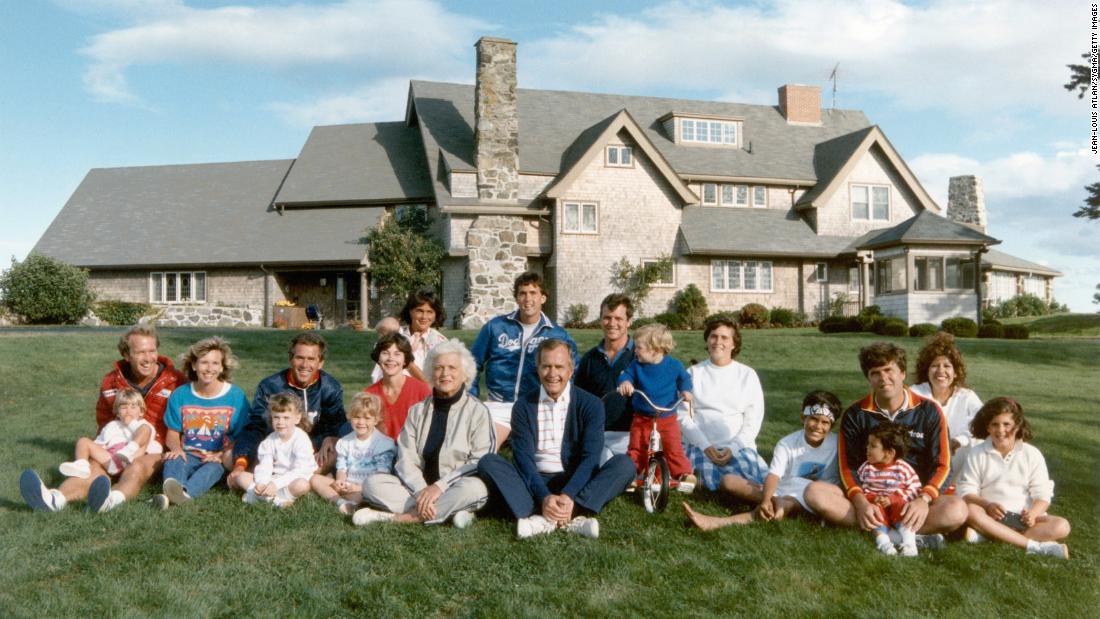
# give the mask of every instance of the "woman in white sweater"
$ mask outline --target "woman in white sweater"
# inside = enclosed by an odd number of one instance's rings
[[[679,417],[687,455],[708,489],[715,490],[721,488],[737,496],[752,484],[762,484],[768,467],[756,451],[756,439],[764,417],[764,396],[755,370],[734,360],[741,350],[741,336],[737,325],[727,319],[715,319],[707,322],[704,333],[709,359],[693,366],[688,370],[692,378],[694,402],[692,414],[682,406]]]
[[[967,368],[952,334],[941,332],[930,338],[918,354],[917,367],[917,384],[911,389],[919,395],[935,400],[940,406],[946,418],[952,455],[951,466],[951,480],[955,479],[963,464],[971,447],[980,440],[973,437],[969,425],[983,403],[974,391],[966,386]]]

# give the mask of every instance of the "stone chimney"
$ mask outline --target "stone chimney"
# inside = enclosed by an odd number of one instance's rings
[[[967,176],[957,176],[949,178],[948,197],[948,203],[946,211],[946,217],[953,221],[967,225],[985,234],[987,219],[981,178],[971,175]]]
[[[518,199],[519,176],[518,119],[516,100],[516,43],[505,38],[481,37],[476,44],[477,55],[474,134],[478,195],[480,200],[514,201]]]
[[[821,124],[821,95],[819,87],[793,84],[788,84],[778,88],[779,106],[781,111],[789,123]]]

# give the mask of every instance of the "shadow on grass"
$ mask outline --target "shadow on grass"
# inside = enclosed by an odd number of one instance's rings
[[[18,439],[19,443],[39,448],[47,451],[56,452],[61,456],[66,456],[71,455],[75,444],[75,440],[66,440],[52,439],[41,437],[27,437]]]

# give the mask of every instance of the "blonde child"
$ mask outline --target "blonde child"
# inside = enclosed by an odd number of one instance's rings
[[[362,483],[369,476],[376,473],[391,473],[396,455],[396,445],[393,439],[376,429],[383,422],[382,401],[377,395],[360,392],[353,397],[348,410],[348,419],[353,431],[340,439],[336,445],[335,480],[329,475],[313,475],[311,485],[316,493],[323,498],[336,504],[341,513],[349,516],[354,513],[362,498]]]
[[[271,502],[278,507],[290,507],[295,499],[309,492],[311,477],[317,468],[312,443],[305,429],[309,424],[303,413],[301,401],[292,394],[283,392],[271,396],[268,401],[268,422],[274,431],[259,444],[257,452],[257,462],[254,473],[241,473],[240,483],[246,490],[242,499],[245,503]]]
[[[889,533],[892,527],[901,538],[901,556],[917,556],[915,532],[901,522],[903,509],[908,502],[916,498],[921,490],[921,483],[913,467],[902,459],[908,451],[908,428],[892,422],[883,422],[870,430],[866,450],[866,460],[856,472],[865,497],[878,511],[879,519],[885,524],[872,530],[878,551],[891,556],[899,554]]]
[[[675,342],[665,326],[658,324],[650,324],[639,328],[635,333],[635,358],[618,378],[618,393],[631,398],[634,414],[629,436],[628,453],[640,476],[647,463],[647,448],[654,416],[672,477],[679,479],[677,490],[690,494],[697,482],[690,462],[684,453],[676,411],[663,412],[655,409],[644,399],[633,392],[640,389],[658,408],[672,408],[679,397],[691,402],[692,379],[680,362],[668,355],[675,347]]]
[[[1040,554],[1069,559],[1069,548],[1059,541],[1069,535],[1070,525],[1066,519],[1048,514],[1047,510],[1052,499],[1054,485],[1049,477],[1044,458],[1039,450],[1027,442],[1032,439],[1032,432],[1020,405],[1010,398],[999,397],[988,401],[978,412],[969,426],[974,439],[988,439],[973,447],[962,467],[957,484],[957,493],[969,506],[967,541],[978,542],[988,538],[1024,549],[1029,554]]]
[[[144,418],[146,407],[142,395],[134,389],[124,389],[117,394],[113,406],[115,419],[104,426],[95,439],[81,437],[75,445],[75,461],[60,463],[59,470],[65,476],[87,479],[93,476],[92,462],[111,476],[119,475],[132,461],[146,453],[161,453],[162,447],[155,439],[155,428]]]
[[[711,530],[734,524],[746,524],[756,521],[778,521],[803,509],[812,512],[802,497],[806,487],[813,481],[839,482],[837,463],[837,436],[829,432],[841,412],[841,404],[837,396],[827,391],[818,391],[808,393],[803,400],[801,417],[803,428],[780,439],[773,451],[772,461],[763,484],[727,484],[727,479],[734,475],[723,476],[723,489],[748,487],[749,493],[732,492],[737,498],[759,504],[753,511],[725,517],[710,516],[697,513],[685,502],[683,506],[693,524],[704,530]]]

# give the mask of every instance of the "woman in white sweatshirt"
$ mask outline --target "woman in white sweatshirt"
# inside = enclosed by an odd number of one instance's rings
[[[704,330],[709,359],[693,366],[688,370],[693,380],[694,409],[691,415],[685,406],[680,409],[679,417],[687,454],[703,483],[711,490],[722,489],[737,495],[742,486],[762,484],[768,467],[756,451],[756,439],[764,417],[764,397],[758,377],[753,369],[735,360],[741,349],[741,337],[737,324],[722,318],[709,321]]]

